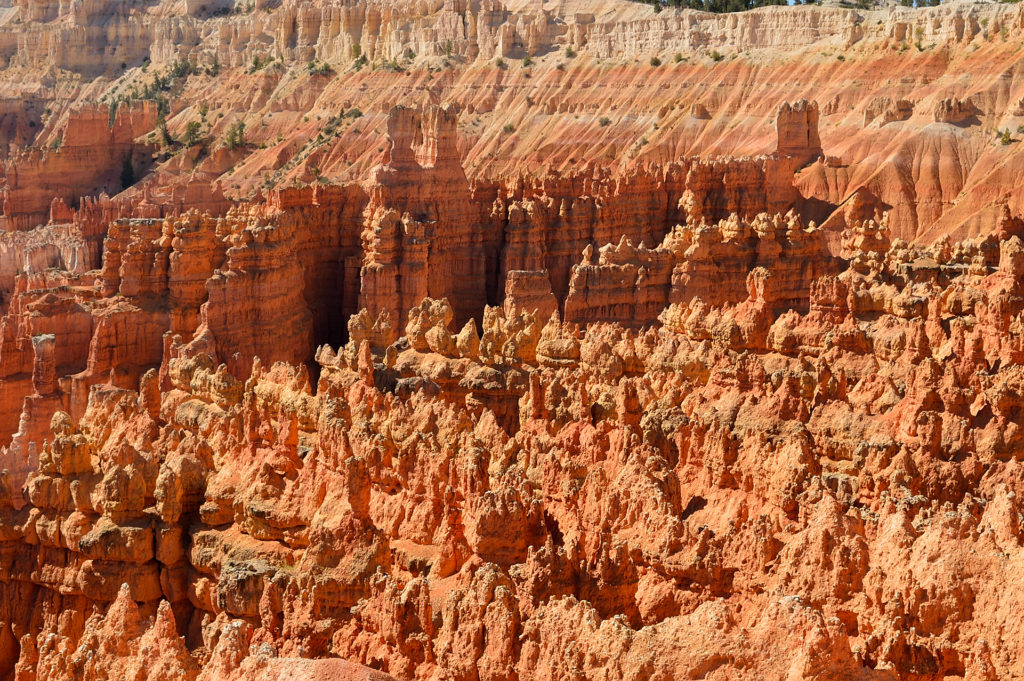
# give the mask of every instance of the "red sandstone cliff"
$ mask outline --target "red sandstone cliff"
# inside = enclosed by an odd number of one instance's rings
[[[584,327],[488,308],[480,333],[450,328],[455,313],[447,301],[426,301],[409,312],[404,338],[356,321],[350,346],[318,351],[315,389],[304,366],[255,364],[245,380],[236,379],[196,344],[180,347],[148,373],[134,390],[97,384],[79,420],[57,411],[23,498],[6,477],[0,535],[8,562],[0,586],[12,608],[2,621],[17,674],[41,678],[80,668],[99,679],[149,666],[177,677],[277,674],[293,657],[339,657],[404,678],[496,676],[567,678],[575,673],[705,673],[711,655],[716,669],[761,676],[902,678],[905,669],[923,678],[1014,676],[1020,663],[1012,645],[988,643],[1018,626],[1007,609],[1017,555],[1015,398],[1023,306],[1017,291],[1024,247],[1015,237],[962,242],[942,252],[898,245],[851,251],[848,270],[806,281],[807,312],[773,310],[787,275],[761,266],[746,275],[746,297],[736,303],[693,299],[668,306],[660,331],[631,331],[618,324],[588,323]],[[35,393],[52,393],[46,336],[36,342]],[[351,664],[338,669],[359,678],[373,673]],[[863,244],[856,227],[843,242]],[[373,351],[366,333],[384,333]],[[66,621],[49,613],[82,612]]]
[[[208,3],[18,2],[0,16],[0,130],[4,229],[0,231],[0,681],[77,678],[494,680],[632,678],[982,680],[1024,677],[1020,647],[1021,495],[1024,232],[1015,133],[1024,106],[1013,35],[1024,23],[1019,7],[962,3],[927,9],[770,8],[723,16],[587,0],[564,3]]]
[[[451,104],[458,112],[465,171],[471,180],[574,171],[584,162],[621,171],[639,163],[663,163],[692,155],[757,155],[776,149],[768,125],[776,119],[783,123],[782,145],[806,162],[825,152],[829,157],[800,174],[799,192],[817,203],[817,222],[858,191],[868,189],[892,209],[892,233],[907,240],[981,234],[1007,201],[1015,213],[1023,209],[1014,187],[1023,94],[1010,35],[1024,24],[1019,7],[964,3],[924,9],[853,10],[836,7],[765,8],[728,17],[586,0],[550,7],[482,2],[437,4],[360,2],[338,8],[327,2],[239,7],[235,13],[219,3],[154,3],[143,12],[99,0],[80,6],[19,4],[0,25],[0,127],[19,148],[0,150],[16,188],[8,180],[11,225],[28,226],[46,218],[43,185],[72,202],[99,189],[115,190],[126,147],[120,135],[109,145],[109,106],[119,102],[114,121],[133,119],[136,154],[157,147],[156,163],[144,181],[159,186],[206,186],[216,180],[233,197],[249,196],[256,188],[328,179],[363,180],[387,147],[385,119],[395,104]],[[223,149],[230,127],[244,122],[246,145]],[[166,135],[153,117],[158,100],[167,100]],[[778,115],[782,103],[812,98],[819,107],[798,105]],[[93,176],[74,174],[101,158]],[[1011,132],[1007,146],[993,138],[1001,129]],[[93,130],[80,145],[74,129]]]

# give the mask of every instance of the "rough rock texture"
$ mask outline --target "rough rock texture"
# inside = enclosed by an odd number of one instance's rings
[[[565,320],[578,323],[604,321],[639,327],[651,325],[670,303],[689,302],[697,298],[713,305],[742,302],[748,294],[748,273],[759,267],[773,277],[771,298],[766,300],[778,313],[791,309],[806,310],[809,300],[806,282],[836,271],[838,265],[828,252],[825,239],[812,222],[806,229],[794,213],[785,216],[760,214],[749,221],[733,216],[714,225],[689,223],[675,228],[656,249],[648,249],[642,243],[637,247],[624,235],[617,245],[603,245],[596,258],[591,248],[584,252],[582,263],[574,267],[570,290],[565,303]]]
[[[1011,36],[1024,28],[1024,12],[1013,4],[954,2],[921,11],[899,7],[871,10],[812,6],[715,16],[674,8],[658,13],[645,4],[588,0],[541,4],[521,0],[423,3],[368,0],[338,6],[330,2],[154,2],[138,8],[107,0],[82,3],[16,3],[0,22],[0,128],[5,169],[14,168],[8,224],[24,227],[45,221],[46,193],[63,196],[70,206],[89,193],[117,188],[127,146],[106,145],[112,121],[132,119],[149,128],[132,128],[137,191],[149,186],[151,200],[197,205],[214,183],[233,198],[248,197],[258,188],[328,180],[363,181],[388,146],[386,118],[394,105],[452,105],[457,112],[465,174],[472,180],[498,180],[523,174],[570,173],[586,163],[621,171],[645,163],[664,163],[691,155],[753,156],[776,148],[768,126],[785,102],[816,99],[820,144],[835,163],[800,173],[799,192],[817,203],[818,223],[860,189],[868,188],[890,207],[893,235],[927,244],[945,233],[956,239],[983,234],[1006,201],[1015,213],[1024,209],[1014,185],[1020,169],[1018,143],[1003,146],[993,140],[995,130],[1015,131],[1024,115],[1024,89]],[[797,106],[786,113],[786,143],[810,160],[820,152],[809,126],[815,108]],[[229,129],[245,123],[244,144],[225,149]],[[77,175],[90,159],[106,172]],[[84,139],[66,131],[69,125],[95,131]],[[75,179],[63,186],[54,171]]]
[[[122,172],[126,166],[130,168],[143,165],[147,149],[144,145],[135,145],[135,138],[153,129],[157,121],[157,108],[155,102],[142,102],[136,107],[119,109],[113,117],[109,115],[106,107],[97,106],[85,107],[71,111],[62,134],[46,149],[29,149],[7,159],[0,167],[0,230],[23,230],[45,223],[50,214],[51,203],[57,199],[69,204],[85,196],[118,192],[125,188],[122,182]]]
[[[784,103],[778,113],[776,122],[778,133],[777,150],[780,156],[793,156],[803,165],[822,156],[822,147],[818,132],[819,118],[819,111],[817,102],[801,100],[793,104]]]
[[[890,97],[882,96],[871,99],[864,113],[864,125],[867,126],[877,119],[879,127],[897,121],[905,121],[912,117],[914,110],[914,103],[905,99],[894,100]]]
[[[492,236],[478,226],[480,206],[471,199],[468,183],[457,152],[456,139],[457,112],[452,108],[431,106],[422,113],[401,107],[392,110],[387,119],[389,145],[381,165],[372,171],[373,190],[366,208],[362,238],[365,255],[362,272],[361,305],[373,311],[388,310],[395,319],[424,296],[449,297],[459,320],[466,321],[486,295],[487,273],[483,240]]]
[[[71,2],[14,0],[0,15],[0,681],[155,679],[486,681],[660,679],[876,679],[936,681],[1024,678],[1023,587],[1024,227],[1017,131],[1024,109],[1017,43],[1024,15],[1019,5],[955,2],[934,8],[777,7],[721,16],[605,0],[392,2]]]
[[[967,100],[961,100],[954,98],[949,98],[941,100],[936,106],[934,113],[934,121],[940,123],[950,123],[956,125],[965,125],[976,119],[976,115],[979,111],[972,101],[968,98]]]
[[[1024,673],[1012,642],[1021,632],[1014,616],[1019,556],[1017,385],[1023,356],[1024,246],[1016,234],[915,249],[868,223],[847,231],[843,272],[805,277],[806,311],[776,309],[787,274],[758,265],[748,270],[742,301],[707,302],[698,296],[666,307],[659,328],[635,330],[595,320],[582,326],[487,308],[480,328],[454,332],[450,302],[427,299],[410,311],[402,339],[365,315],[352,321],[364,339],[316,352],[317,385],[303,365],[255,363],[241,381],[196,343],[176,348],[132,390],[97,383],[79,420],[57,411],[23,496],[3,477],[4,635],[14,650],[6,668],[26,678],[131,676],[147,669],[176,678],[269,678],[299,673],[375,678],[361,664],[400,678],[553,678],[720,673],[732,678],[1008,678]],[[51,336],[37,339],[33,386],[40,396],[52,392]],[[337,669],[289,658],[334,656],[349,661]]]

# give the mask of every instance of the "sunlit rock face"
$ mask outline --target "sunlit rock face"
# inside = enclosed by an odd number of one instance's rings
[[[1024,107],[1017,46],[1024,15],[1015,4],[952,3],[933,8],[770,7],[724,16],[610,0],[560,2],[114,2],[14,2],[0,17],[0,681],[77,679],[510,681],[604,679],[1004,679],[1024,677],[1020,648],[1024,354],[1024,228],[1018,128]]]

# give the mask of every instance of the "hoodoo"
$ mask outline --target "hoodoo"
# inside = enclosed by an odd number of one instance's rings
[[[953,0],[929,7],[857,2],[762,7],[754,3],[502,0],[271,0],[16,2],[0,10],[0,681],[112,680],[613,681],[632,679],[971,681],[1024,678],[1024,430],[1024,77],[1018,41],[1024,9],[1012,3]]]
[[[782,104],[778,112],[776,123],[778,134],[777,150],[779,155],[792,157],[804,164],[822,157],[822,147],[818,132],[819,118],[819,109],[816,101],[801,100],[792,104],[787,102]]]

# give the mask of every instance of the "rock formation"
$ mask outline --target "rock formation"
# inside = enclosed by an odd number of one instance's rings
[[[720,15],[609,0],[564,3],[320,1],[14,2],[0,20],[0,681],[77,679],[509,681],[624,678],[961,680],[1024,678],[1021,621],[1024,340],[1024,225],[1017,132],[1024,96],[1016,44],[1024,13],[1016,4],[949,3],[933,8],[772,7]]]
[[[822,148],[818,132],[819,112],[817,102],[801,100],[791,105],[785,102],[779,110],[776,121],[778,138],[777,149],[780,156],[790,156],[796,158],[802,165],[821,156]]]
[[[582,263],[574,267],[570,291],[565,303],[565,320],[583,324],[596,321],[616,322],[629,326],[651,325],[670,303],[691,301],[697,297],[713,305],[742,302],[748,294],[747,276],[757,267],[774,273],[772,297],[768,301],[777,312],[806,309],[808,302],[806,282],[836,271],[837,264],[828,252],[823,234],[812,224],[805,228],[794,213],[785,216],[760,214],[748,222],[734,215],[713,225],[689,223],[675,228],[657,249],[648,249],[642,243],[637,247],[624,236],[617,245],[604,245],[596,257],[591,248],[584,252]]]
[[[747,272],[742,299],[682,298],[666,307],[657,332],[593,319],[576,325],[487,308],[477,329],[455,333],[450,302],[427,299],[408,312],[403,337],[363,313],[353,319],[349,345],[318,350],[315,391],[305,366],[254,362],[244,381],[215,363],[216,344],[179,345],[131,389],[96,384],[78,421],[57,409],[22,497],[6,475],[2,532],[15,558],[0,585],[13,605],[1,629],[17,649],[8,669],[39,677],[83,667],[98,679],[149,666],[183,678],[303,669],[296,657],[343,657],[348,675],[373,675],[359,664],[402,678],[510,674],[563,678],[575,668],[625,675],[638,664],[655,674],[739,665],[765,675],[898,677],[906,668],[928,676],[1018,673],[1013,648],[987,642],[1017,626],[1008,611],[980,605],[1007,599],[1021,533],[1015,508],[1015,383],[1024,349],[1022,337],[1024,246],[1016,235],[919,248],[878,237],[878,226],[859,225],[844,236],[849,267],[838,274],[803,273],[804,312],[783,291],[798,287],[788,270],[757,265]],[[34,339],[33,392],[41,398],[53,394],[53,336]],[[603,252],[604,262],[654,256],[625,242]],[[83,613],[61,624],[42,615],[52,606]],[[556,651],[566,635],[575,639],[579,658]],[[59,567],[46,575],[29,568],[42,560]]]
[[[135,138],[153,129],[157,121],[157,108],[154,102],[142,102],[136,109],[115,109],[115,114],[110,117],[106,107],[92,106],[71,111],[61,136],[54,137],[48,148],[26,150],[9,159],[0,166],[0,230],[23,230],[45,223],[50,214],[51,203],[56,199],[68,204],[77,202],[85,196],[119,192],[126,187],[125,168],[129,168],[133,177],[136,167],[143,167],[147,149],[144,145],[136,145]]]

